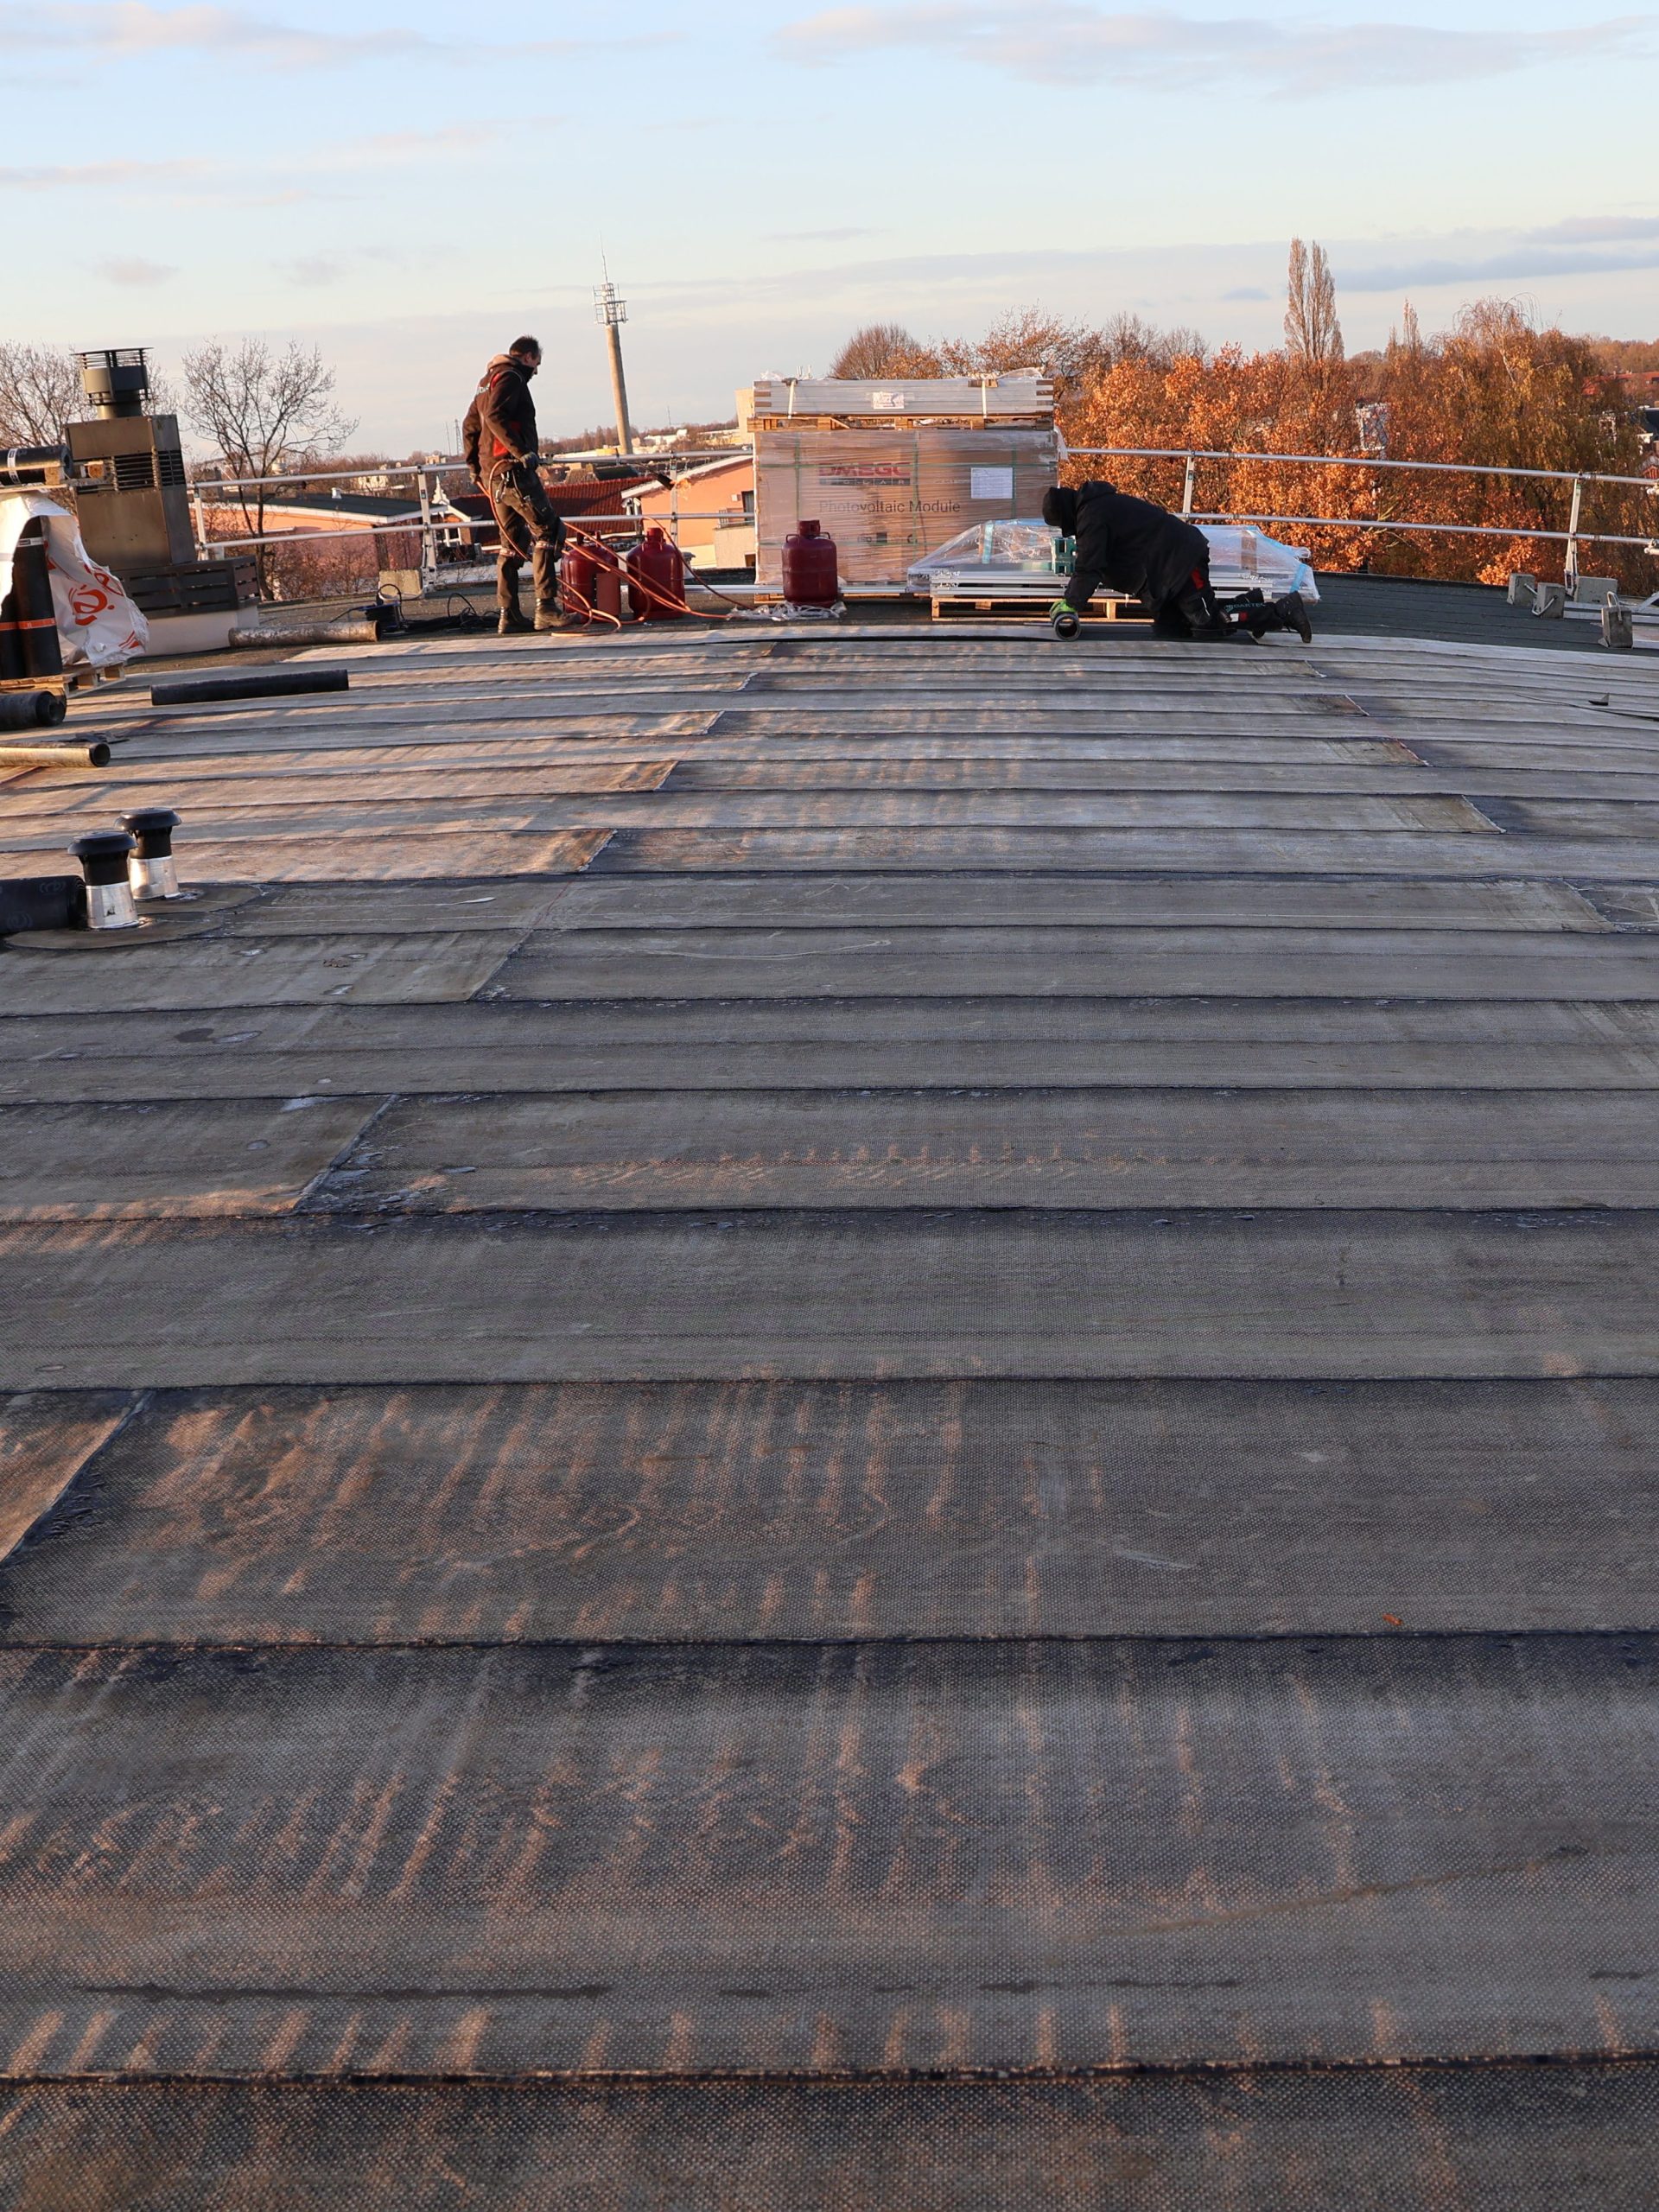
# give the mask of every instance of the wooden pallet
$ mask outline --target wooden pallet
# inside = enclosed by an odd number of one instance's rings
[[[1052,580],[1052,589],[1003,589],[987,592],[966,587],[930,594],[931,620],[940,621],[955,611],[978,615],[1003,610],[1005,618],[1046,621],[1052,602],[1063,594],[1069,578],[1058,573]],[[1115,622],[1151,620],[1150,612],[1139,600],[1123,595],[1096,594],[1090,601],[1085,620]]]

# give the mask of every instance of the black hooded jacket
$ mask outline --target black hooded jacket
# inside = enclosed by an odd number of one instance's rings
[[[1075,489],[1058,488],[1045,495],[1044,520],[1077,541],[1074,572],[1064,595],[1068,604],[1081,612],[1102,582],[1121,592],[1138,594],[1154,607],[1194,588],[1194,575],[1208,582],[1209,543],[1198,529],[1153,503],[1116,491],[1109,482],[1088,481]]]
[[[487,366],[463,423],[463,452],[470,472],[480,482],[486,482],[503,463],[537,451],[538,439],[536,413],[524,366],[512,354],[494,356]]]

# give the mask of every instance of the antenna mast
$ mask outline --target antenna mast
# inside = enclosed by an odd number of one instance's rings
[[[626,303],[618,295],[607,275],[605,283],[594,289],[595,318],[606,329],[620,453],[625,454],[632,454],[633,447],[621,350],[620,327],[627,318]]]

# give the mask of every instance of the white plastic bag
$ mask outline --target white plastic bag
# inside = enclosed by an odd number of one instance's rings
[[[99,668],[120,664],[145,651],[149,641],[149,625],[116,577],[87,556],[73,515],[41,492],[20,489],[0,492],[0,599],[10,589],[14,553],[25,526],[37,517],[44,518],[54,607],[65,667],[86,665]]]

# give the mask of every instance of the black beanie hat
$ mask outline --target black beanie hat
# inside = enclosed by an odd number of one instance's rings
[[[1057,486],[1046,492],[1042,505],[1042,518],[1045,523],[1065,536],[1076,536],[1077,501],[1075,490]]]

